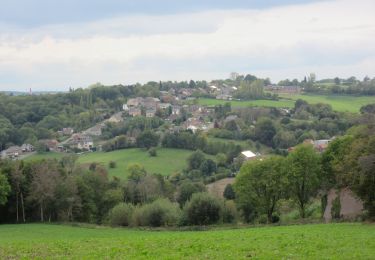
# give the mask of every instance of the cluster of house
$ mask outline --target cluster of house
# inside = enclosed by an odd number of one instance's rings
[[[209,86],[211,93],[213,93],[216,97],[216,99],[223,100],[233,100],[233,95],[235,91],[237,91],[238,88],[235,86],[230,86],[226,84],[221,85],[223,86],[218,87],[214,85]]]
[[[160,99],[151,97],[145,97],[147,98],[140,97],[136,97],[138,98],[133,98],[128,100],[127,102],[128,103],[123,105],[123,110],[129,114],[129,115],[134,117],[137,116],[141,116],[143,112],[146,117],[151,117],[155,116],[156,112],[160,107]]]
[[[4,159],[15,159],[22,155],[23,154],[29,153],[34,151],[34,147],[30,144],[24,144],[21,146],[12,146],[7,149],[2,151],[1,154],[1,158]]]

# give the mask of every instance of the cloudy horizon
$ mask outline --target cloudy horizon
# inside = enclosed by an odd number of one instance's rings
[[[46,0],[36,0],[32,6],[27,6],[25,13],[19,11],[20,1],[5,0],[0,15],[0,90],[27,91],[30,87],[35,91],[64,91],[71,88],[85,87],[96,82],[107,85],[166,80],[209,80],[228,77],[230,72],[249,73],[262,77],[270,77],[273,82],[283,79],[301,78],[313,71],[319,79],[338,76],[344,78],[355,76],[361,79],[367,75],[375,77],[375,20],[373,16],[375,2],[370,0],[294,1],[269,1],[267,5],[260,1],[233,1],[232,6],[226,1],[181,1],[178,6],[169,0],[152,1],[142,0],[137,4],[126,1],[127,5],[118,5],[118,1],[107,1],[112,8],[98,4],[98,0],[92,1],[91,5],[76,4],[69,0],[65,6],[48,5]],[[38,10],[42,10],[49,15],[39,15]]]

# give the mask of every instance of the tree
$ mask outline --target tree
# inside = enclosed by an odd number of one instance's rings
[[[198,150],[194,152],[187,158],[188,166],[188,170],[195,170],[200,168],[202,164],[205,160],[205,158],[204,153],[199,150]]]
[[[287,183],[286,175],[284,171],[285,167],[285,159],[282,157],[270,157],[261,161],[253,161],[246,164],[242,167],[240,173],[236,179],[234,188],[236,192],[237,200],[241,201],[241,204],[250,203],[258,213],[267,214],[268,222],[272,224],[272,216],[276,208],[278,202],[285,194]]]
[[[224,190],[223,195],[225,199],[230,200],[234,200],[235,198],[235,192],[233,188],[232,184],[227,184]]]
[[[18,163],[18,162],[13,165],[13,166],[10,173],[10,181],[14,191],[16,198],[16,221],[19,222],[19,201],[21,204],[22,218],[23,222],[25,222],[25,218],[24,197],[24,187],[26,180],[26,178],[22,171],[23,169],[22,170],[23,163]]]
[[[0,172],[0,205],[4,205],[7,201],[8,194],[10,193],[11,189],[11,188],[9,184],[8,180],[6,176]]]
[[[202,192],[206,191],[206,190],[205,186],[201,183],[197,182],[192,182],[188,180],[189,181],[185,181],[178,187],[177,192],[177,197],[176,199],[178,203],[179,203],[181,207],[186,203],[186,201],[190,200],[191,196],[195,193]]]
[[[145,148],[149,149],[150,148],[158,145],[159,141],[159,136],[153,132],[149,130],[146,130],[140,134],[137,138],[136,142],[138,147]]]
[[[55,194],[57,185],[61,180],[57,166],[54,161],[42,161],[34,166],[34,176],[33,180],[30,185],[30,192],[27,198],[28,201],[33,202],[37,204],[40,210],[40,220],[42,223],[45,219],[46,210],[51,210],[52,205],[55,199]]]
[[[276,129],[271,119],[265,118],[261,118],[257,123],[255,127],[255,138],[265,145],[272,146],[273,144],[273,137],[274,137],[276,133]]]
[[[207,193],[194,193],[192,197],[186,204],[184,208],[185,213],[189,224],[194,225],[206,225],[213,224],[218,222],[220,218],[222,209],[221,205],[217,198],[213,197]]]
[[[213,160],[209,159],[208,159],[204,161],[203,162],[200,167],[200,169],[203,175],[207,176],[211,176],[212,174],[216,172],[217,167],[215,162]]]
[[[139,182],[141,178],[145,176],[147,174],[145,169],[143,165],[135,163],[136,164],[130,164],[127,169],[129,173],[128,179],[131,180],[138,182]]]
[[[318,154],[316,153],[311,145],[299,145],[293,152],[288,155],[287,159],[287,163],[288,189],[291,197],[297,204],[299,208],[301,217],[304,218],[306,217],[306,208],[312,197],[314,197],[317,193],[320,188],[321,181],[320,170],[320,160]]]

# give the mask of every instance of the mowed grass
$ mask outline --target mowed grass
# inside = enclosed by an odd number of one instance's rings
[[[319,95],[305,94],[295,95],[283,94],[279,96],[284,98],[288,98],[293,100],[302,99],[312,104],[321,103],[330,104],[334,110],[342,112],[349,112],[358,113],[361,107],[368,104],[375,103],[375,96],[358,96],[336,95]]]
[[[325,224],[267,227],[201,231],[146,231],[127,229],[98,227],[94,228],[74,227],[61,225],[26,224],[22,225],[0,225],[0,259],[103,259],[113,258],[118,259],[244,259],[248,258],[257,259],[374,259],[375,253],[375,225],[365,224]]]
[[[187,165],[187,159],[193,151],[178,149],[173,149],[161,148],[157,150],[157,156],[152,158],[146,150],[134,148],[136,149],[127,149],[110,152],[100,152],[88,153],[80,156],[77,163],[86,164],[94,162],[101,164],[108,170],[110,175],[122,178],[124,178],[129,174],[127,169],[130,164],[138,163],[144,166],[147,172],[152,173],[156,173],[164,175],[170,175],[176,172],[181,172]],[[116,168],[109,168],[109,164],[110,160],[116,162]]]
[[[290,108],[294,107],[294,103],[296,103],[292,100],[284,100],[284,99],[276,101],[277,100],[260,100],[238,101],[233,101],[221,100],[205,98],[201,98],[197,101],[199,105],[212,106],[218,105],[222,105],[226,103],[231,103],[232,108],[233,107],[275,107],[286,108]]]

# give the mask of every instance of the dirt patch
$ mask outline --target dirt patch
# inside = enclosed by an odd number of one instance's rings
[[[235,179],[236,178],[225,178],[210,184],[206,185],[207,191],[211,194],[218,197],[222,198],[225,188],[228,184],[233,184]]]
[[[332,189],[328,192],[327,197],[327,205],[323,216],[326,222],[328,222],[332,220],[331,211],[333,201],[334,201],[339,194],[340,197],[340,201],[341,207],[340,216],[344,219],[354,219],[358,216],[362,214],[363,208],[363,202],[355,196],[351,190],[347,188],[344,188],[339,191]]]

